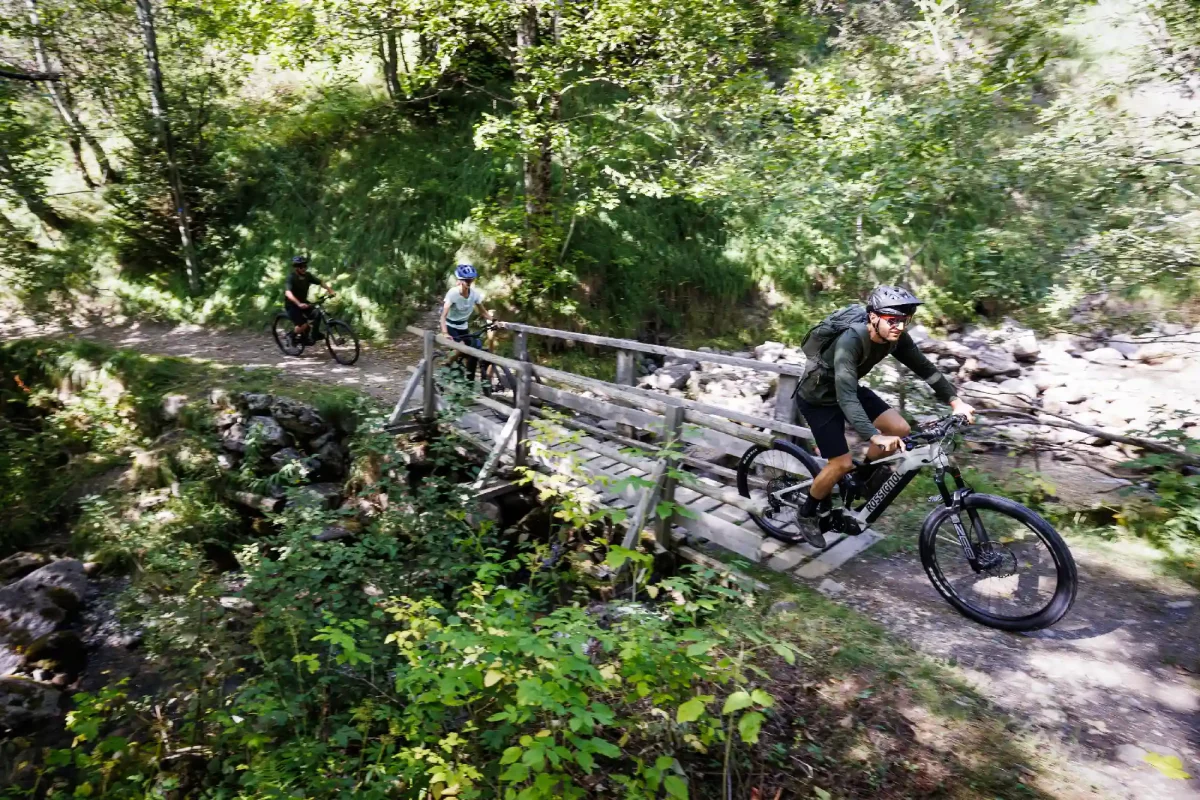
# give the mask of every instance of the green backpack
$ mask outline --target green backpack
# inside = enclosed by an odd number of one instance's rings
[[[853,304],[831,314],[807,332],[800,346],[813,369],[816,365],[813,360],[820,359],[832,344],[836,342],[843,332],[856,325],[868,323],[868,311],[863,305]]]

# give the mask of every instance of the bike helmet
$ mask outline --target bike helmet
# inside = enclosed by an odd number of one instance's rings
[[[293,257],[292,262],[293,268],[305,266],[306,267],[308,263],[307,257],[302,255],[298,255]]]
[[[459,264],[455,272],[455,277],[460,280],[475,280],[478,276],[478,272],[472,265],[466,264]]]
[[[875,288],[867,298],[866,304],[869,311],[882,314],[912,315],[923,302],[903,287],[885,285]]]

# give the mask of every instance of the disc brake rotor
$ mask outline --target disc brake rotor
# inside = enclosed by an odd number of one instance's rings
[[[978,553],[978,560],[982,572],[993,578],[1005,578],[1017,574],[1017,558],[1008,547],[994,542],[990,542]]]

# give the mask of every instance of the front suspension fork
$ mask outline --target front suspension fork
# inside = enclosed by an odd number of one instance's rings
[[[979,554],[972,544],[961,518],[964,504],[963,500],[973,491],[966,483],[957,467],[952,466],[935,473],[934,479],[945,506],[952,510],[951,522],[965,557],[975,573],[983,571],[979,561]],[[976,541],[982,549],[987,549],[988,538],[981,519],[974,508],[965,508],[976,536]],[[956,486],[953,492],[948,488],[945,476],[949,472]]]

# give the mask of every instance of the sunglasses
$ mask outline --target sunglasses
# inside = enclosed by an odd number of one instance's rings
[[[895,328],[902,325],[906,325],[911,321],[912,317],[911,315],[891,315],[882,314],[877,315],[880,319],[888,323],[890,327]]]

